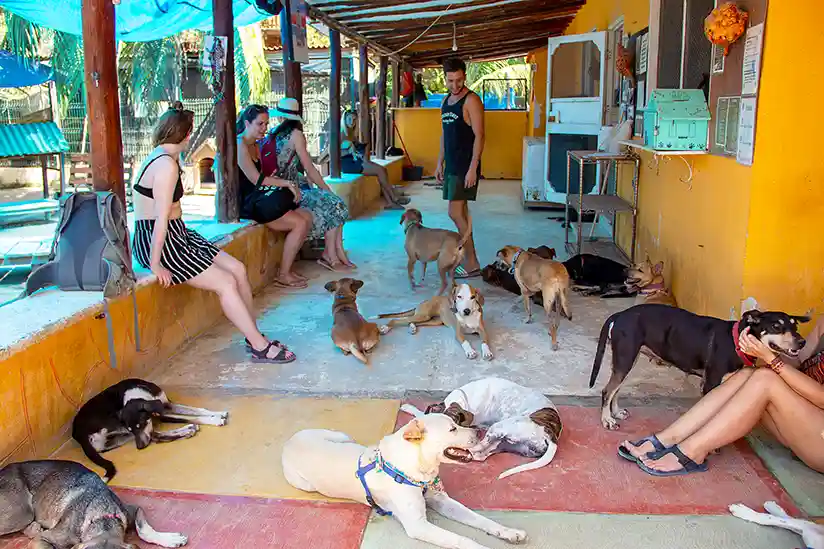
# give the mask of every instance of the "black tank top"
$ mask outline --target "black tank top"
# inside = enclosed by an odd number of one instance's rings
[[[475,92],[467,91],[465,96],[452,105],[448,104],[451,94],[443,101],[441,117],[443,130],[445,169],[445,175],[455,175],[462,178],[467,174],[472,158],[475,135],[470,125],[464,120],[463,107],[468,97]],[[477,171],[479,179],[481,170],[479,161]]]
[[[147,163],[141,172],[136,183],[133,186],[133,190],[138,193],[149,198],[154,199],[153,193],[153,189],[140,185],[140,181],[148,168],[153,162],[160,158],[165,156],[174,159],[171,155],[164,153],[157,156]],[[181,175],[182,171],[178,163],[178,178],[172,199],[174,204],[182,199],[184,192]]]

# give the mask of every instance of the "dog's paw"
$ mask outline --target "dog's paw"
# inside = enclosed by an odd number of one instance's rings
[[[615,419],[619,420],[623,420],[628,418],[630,414],[628,413],[630,412],[626,409],[617,409],[614,414],[612,414]]]
[[[616,419],[611,417],[602,417],[602,424],[605,429],[610,430],[617,430],[620,426]]]
[[[527,317],[524,321],[525,324],[531,324],[533,321],[532,317]]]
[[[558,351],[560,347],[558,343],[553,343],[551,346],[552,350],[554,351]]]
[[[391,331],[391,327],[387,325],[379,325],[378,328],[380,334],[383,335],[387,334]]]
[[[757,517],[758,513],[745,505],[738,503],[729,505],[728,509],[732,515],[745,520],[750,520],[754,517]]]
[[[225,419],[228,419],[229,412],[227,411],[220,411],[215,414]]]
[[[485,361],[486,360],[492,360],[494,357],[492,352],[489,346],[485,343],[483,343],[482,346],[482,355]]]
[[[188,537],[180,533],[174,533],[170,532],[168,533],[157,533],[157,538],[155,542],[158,545],[168,548],[175,548],[185,546],[188,542]]]
[[[506,541],[512,544],[519,544],[524,543],[527,539],[527,533],[522,530],[509,528],[505,528],[495,534],[495,537]]]
[[[465,341],[461,344],[467,358],[469,359],[473,359],[477,358],[478,354],[472,347],[468,341]]]
[[[416,324],[412,323],[410,323],[409,326],[409,333],[413,335],[414,335],[418,332],[418,328]]]

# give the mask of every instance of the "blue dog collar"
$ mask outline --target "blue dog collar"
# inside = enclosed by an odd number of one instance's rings
[[[515,273],[515,272],[517,261],[524,250],[523,249],[519,249],[515,254],[513,257],[511,266],[509,270],[510,275]]]
[[[365,465],[361,465],[362,454],[358,460],[358,468],[355,473],[363,486],[368,504],[381,516],[392,516],[392,513],[381,508],[374,500],[365,478],[366,474],[374,470],[389,475],[396,483],[421,488],[424,494],[431,488],[438,489],[440,482],[440,477],[436,477],[433,481],[425,482],[416,481],[409,478],[403,473],[386,461],[383,458],[379,451],[375,450],[373,458]]]

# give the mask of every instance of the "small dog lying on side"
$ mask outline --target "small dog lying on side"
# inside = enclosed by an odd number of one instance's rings
[[[400,324],[408,324],[411,333],[415,334],[420,326],[446,325],[453,329],[456,339],[461,345],[468,359],[474,359],[479,355],[463,335],[470,333],[480,335],[482,342],[482,355],[485,360],[491,360],[493,355],[489,345],[489,340],[483,319],[483,310],[484,298],[480,291],[465,283],[453,286],[449,296],[436,296],[420,304],[417,308],[398,313],[381,314],[376,317],[380,319],[391,318],[388,324],[390,328]]]
[[[91,399],[82,406],[73,420],[72,436],[80,445],[88,459],[105,470],[104,481],[109,482],[116,475],[116,469],[113,463],[99,454],[119,447],[134,440],[138,449],[144,449],[152,442],[168,442],[194,436],[198,431],[198,425],[224,426],[229,412],[217,412],[172,403],[160,387],[150,382],[138,379],[126,379],[106,389]],[[169,431],[155,431],[154,420],[161,422],[184,423],[188,425]]]
[[[349,278],[343,278],[336,281],[329,282],[325,286],[326,290],[335,294],[332,310],[334,320],[331,335],[333,342],[346,355],[351,354],[363,363],[368,364],[366,353],[370,353],[380,340],[380,335],[388,333],[390,329],[386,326],[379,326],[375,323],[366,321],[359,312],[356,302],[357,293],[364,283],[360,280]]]
[[[790,517],[775,501],[768,501],[763,505],[767,513],[760,513],[742,504],[733,504],[728,507],[732,515],[747,521],[758,524],[786,529],[801,535],[804,545],[808,549],[824,549],[824,526],[810,521]]]
[[[449,497],[439,477],[439,466],[444,463],[466,463],[472,461],[468,449],[478,444],[478,435],[475,429],[463,427],[444,414],[430,414],[411,421],[395,433],[385,436],[376,446],[364,447],[342,432],[314,429],[299,431],[284,444],[282,456],[283,473],[287,481],[297,489],[355,501],[369,505],[381,515],[391,515],[398,519],[409,537],[444,548],[485,549],[483,545],[435,525],[427,520],[427,507],[447,518],[483,531],[511,543],[523,543],[527,537],[524,531],[506,527],[471,510]]]
[[[571,320],[568,303],[568,298],[570,279],[565,267],[559,262],[542,258],[516,246],[508,245],[498,251],[497,256],[500,261],[510,269],[520,289],[527,316],[526,323],[532,323],[531,302],[529,298],[534,294],[540,291],[542,295],[545,314],[550,326],[549,331],[551,338],[553,350],[558,350],[557,332],[560,324],[560,315]]]
[[[498,478],[502,479],[520,472],[538,469],[549,464],[556,454],[562,425],[558,412],[551,400],[539,391],[525,387],[504,379],[489,377],[469,383],[451,392],[442,403],[429,406],[425,413],[443,413],[453,418],[458,424],[466,426],[472,425],[487,429],[484,439],[469,450],[474,461],[483,461],[495,453],[509,452],[538,460],[518,466],[501,473]],[[412,405],[404,404],[401,409],[415,417],[422,417],[422,413]]]
[[[79,463],[55,460],[42,460],[13,463],[0,469],[0,536],[21,532],[31,539],[28,549],[137,549],[136,545],[128,544],[124,541],[127,530],[135,528],[139,537],[145,542],[169,548],[180,547],[187,543],[187,537],[178,533],[156,532],[147,521],[144,512],[140,507],[125,505],[100,477]]]
[[[472,221],[469,217],[469,226],[465,234],[461,235],[456,232],[442,229],[433,229],[422,226],[422,215],[419,210],[411,208],[404,211],[399,224],[404,225],[405,238],[405,248],[408,258],[407,270],[411,289],[415,290],[414,267],[416,262],[420,262],[424,265],[421,280],[422,285],[426,274],[426,267],[428,262],[437,261],[438,271],[441,281],[441,285],[437,295],[442,295],[447,286],[447,275],[451,276],[452,282],[455,282],[454,272],[463,258],[464,251],[463,247],[472,232]]]

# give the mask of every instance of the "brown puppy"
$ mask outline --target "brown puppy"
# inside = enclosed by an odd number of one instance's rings
[[[499,260],[509,267],[521,291],[527,315],[526,323],[532,322],[531,301],[530,297],[539,291],[542,293],[544,310],[549,323],[553,350],[558,350],[557,333],[560,322],[560,314],[571,321],[568,303],[568,296],[570,285],[570,280],[568,272],[562,263],[542,258],[519,247],[508,245],[498,251],[497,256]]]
[[[379,326],[374,323],[366,321],[359,312],[356,303],[356,297],[358,290],[364,285],[363,281],[350,278],[344,278],[330,282],[325,285],[326,290],[335,294],[332,311],[334,320],[331,336],[335,345],[341,349],[345,355],[353,354],[356,358],[367,365],[369,360],[365,354],[371,351],[378,343],[381,335],[386,333],[391,329],[387,326]]]
[[[408,275],[411,288],[415,290],[416,284],[414,278],[414,266],[417,261],[423,263],[422,285],[425,277],[427,263],[437,260],[439,273],[441,280],[441,287],[436,295],[442,295],[447,285],[447,274],[450,274],[454,284],[454,272],[463,258],[463,247],[472,231],[472,221],[470,216],[468,229],[465,235],[461,236],[457,232],[441,229],[431,229],[422,226],[422,213],[416,209],[407,209],[401,217],[400,224],[404,226],[404,231],[406,235],[405,248],[408,258]]]
[[[445,325],[450,327],[454,332],[456,338],[463,348],[467,358],[473,359],[477,358],[477,353],[466,339],[463,334],[476,333],[480,335],[482,342],[482,355],[485,360],[491,360],[493,355],[489,345],[489,340],[483,319],[483,310],[484,298],[480,291],[466,283],[457,285],[453,284],[452,290],[448,296],[436,296],[422,303],[416,308],[403,312],[378,315],[378,318],[392,318],[387,324],[390,328],[400,324],[409,324],[411,334],[416,333],[419,326],[432,326]]]
[[[626,283],[628,291],[637,291],[635,305],[655,303],[677,307],[677,303],[674,296],[666,286],[663,274],[663,261],[653,265],[648,255],[645,260],[632,266],[628,269]]]

